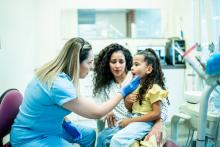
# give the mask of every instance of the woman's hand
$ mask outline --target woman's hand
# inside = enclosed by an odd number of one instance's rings
[[[162,133],[163,129],[162,131],[163,125],[162,121],[157,121],[152,128],[152,129],[147,136],[145,136],[144,140],[146,140],[146,141],[153,135],[155,135],[156,136],[157,144],[161,144],[162,140]]]
[[[140,83],[141,77],[138,75],[134,77],[129,84],[122,87],[121,90],[121,94],[124,98],[125,97],[135,90],[139,85]]]
[[[115,116],[113,112],[111,112],[107,114],[105,118],[107,121],[108,127],[111,128],[115,126],[116,122]]]
[[[131,121],[130,122],[130,118],[125,118],[125,119],[118,121],[118,125],[123,128],[127,126]]]
[[[62,126],[72,137],[76,139],[76,138],[80,138],[81,137],[81,133],[79,132],[74,124],[74,122],[73,124],[70,120],[69,121],[67,117],[65,117],[63,122]]]

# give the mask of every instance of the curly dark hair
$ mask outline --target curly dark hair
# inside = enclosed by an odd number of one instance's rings
[[[141,82],[141,88],[139,89],[138,96],[139,104],[142,105],[142,101],[144,98],[144,96],[148,90],[152,88],[153,84],[158,84],[162,89],[166,89],[165,86],[164,82],[165,80],[164,75],[161,69],[160,61],[157,55],[153,49],[149,48],[146,49],[142,51],[140,51],[135,55],[143,55],[144,57],[144,59],[147,64],[152,66],[152,72],[150,74],[146,74]]]
[[[111,71],[109,65],[110,59],[113,53],[120,51],[124,54],[125,58],[126,66],[126,72],[130,71],[132,66],[132,56],[129,50],[121,45],[116,43],[114,43],[109,45],[100,51],[100,53],[95,57],[94,64],[94,75],[93,82],[94,84],[93,95],[96,96],[96,94],[107,88],[108,89],[112,80],[114,80],[114,76]]]

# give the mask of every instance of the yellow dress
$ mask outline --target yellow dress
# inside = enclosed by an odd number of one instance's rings
[[[148,90],[144,97],[144,99],[142,101],[142,105],[139,104],[139,101],[138,101],[134,103],[133,104],[132,109],[132,113],[145,114],[146,114],[151,111],[152,111],[152,109],[151,105],[156,102],[162,100],[162,99],[167,97],[168,95],[168,94],[167,90],[163,90],[158,84],[153,84],[152,88]],[[140,88],[140,86],[134,91],[137,92],[138,92]]]

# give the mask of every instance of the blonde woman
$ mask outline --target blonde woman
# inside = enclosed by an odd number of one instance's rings
[[[10,139],[11,139],[12,146],[18,147],[20,146],[24,147],[35,146],[39,147],[42,146],[66,146],[64,147],[72,146],[72,143],[78,143],[82,146],[94,146],[95,135],[88,137],[83,134],[84,128],[76,128],[83,136],[79,138],[75,138],[62,127],[62,124],[65,116],[73,112],[82,116],[93,119],[99,118],[105,115],[113,109],[117,105],[120,100],[134,90],[138,85],[140,81],[140,78],[136,78],[128,85],[123,87],[120,92],[115,95],[115,97],[106,102],[101,105],[98,105],[91,100],[82,98],[79,96],[78,83],[79,78],[85,78],[92,66],[93,60],[92,48],[90,44],[82,38],[71,38],[64,46],[58,56],[37,70],[33,79],[28,85],[25,91],[24,98],[18,114],[12,127]],[[90,131],[90,135],[95,133]]]

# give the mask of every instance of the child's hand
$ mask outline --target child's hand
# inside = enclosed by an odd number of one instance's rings
[[[127,97],[126,95],[125,101],[128,103],[132,104],[137,101],[137,98],[138,94],[136,93],[133,93],[129,94]]]
[[[118,125],[123,128],[126,127],[130,122],[131,124],[130,118],[125,118],[125,119],[118,121]]]

